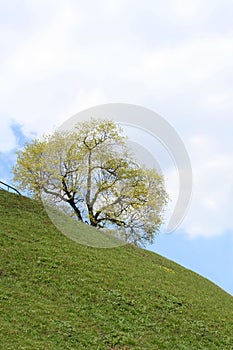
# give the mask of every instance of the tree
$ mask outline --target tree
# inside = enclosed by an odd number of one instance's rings
[[[153,239],[161,224],[163,209],[167,201],[167,196],[164,186],[163,177],[154,169],[148,169],[140,166],[134,159],[126,143],[126,139],[122,134],[122,130],[113,121],[100,119],[91,119],[90,121],[81,123],[76,126],[75,132],[56,132],[52,135],[43,137],[40,141],[36,139],[26,144],[24,149],[17,153],[17,161],[13,170],[15,182],[24,190],[28,190],[36,197],[40,197],[54,203],[78,220],[99,228],[107,228],[117,230],[123,238],[128,242],[143,246],[148,242],[152,243]]]

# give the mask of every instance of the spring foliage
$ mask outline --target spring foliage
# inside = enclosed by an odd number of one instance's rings
[[[164,186],[163,177],[154,169],[148,169],[139,165],[134,159],[126,143],[126,139],[122,134],[122,130],[113,122],[109,120],[91,119],[90,121],[79,123],[74,132],[65,131],[46,136],[40,140],[36,139],[25,145],[24,149],[18,152],[16,164],[13,169],[15,181],[21,189],[30,191],[33,196],[38,197],[43,196],[44,200],[55,203],[67,213],[77,219],[99,228],[116,229],[123,239],[136,245],[143,246],[147,243],[151,243],[161,224],[163,209],[167,201],[167,196]]]

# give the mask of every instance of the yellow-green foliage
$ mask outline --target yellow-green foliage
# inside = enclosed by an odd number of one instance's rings
[[[52,202],[66,204],[66,209],[79,220],[88,222],[90,225],[102,228],[116,228],[124,239],[137,245],[142,245],[152,241],[155,234],[158,230],[162,221],[162,214],[167,198],[162,176],[154,169],[142,168],[134,159],[126,143],[126,139],[122,134],[122,130],[113,121],[92,119],[89,121],[80,123],[73,132],[65,131],[56,132],[39,140],[34,140],[26,145],[23,151],[18,152],[17,162],[14,168],[15,180],[22,189],[28,190],[36,196],[43,196],[43,199]]]

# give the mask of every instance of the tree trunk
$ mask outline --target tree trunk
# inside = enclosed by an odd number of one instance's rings
[[[76,206],[73,198],[72,198],[68,200],[68,202],[73,209],[78,219],[78,220],[83,222],[83,219],[79,210]]]
[[[89,153],[88,158],[88,166],[87,183],[86,201],[86,202],[88,210],[89,219],[90,221],[90,225],[95,227],[97,226],[97,222],[95,219],[93,212],[93,207],[91,203],[91,192],[92,180],[92,176],[91,171],[92,173],[91,164],[91,158],[92,154],[90,149]]]

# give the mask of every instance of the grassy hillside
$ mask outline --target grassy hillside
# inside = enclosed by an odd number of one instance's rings
[[[48,218],[41,204],[26,198],[0,191],[0,346],[4,350],[45,350],[88,349],[92,350],[117,349],[177,349],[187,350],[208,349],[233,349],[233,298],[211,282],[171,261],[151,252],[133,247],[129,245],[111,249],[97,249],[75,243],[57,231]]]

